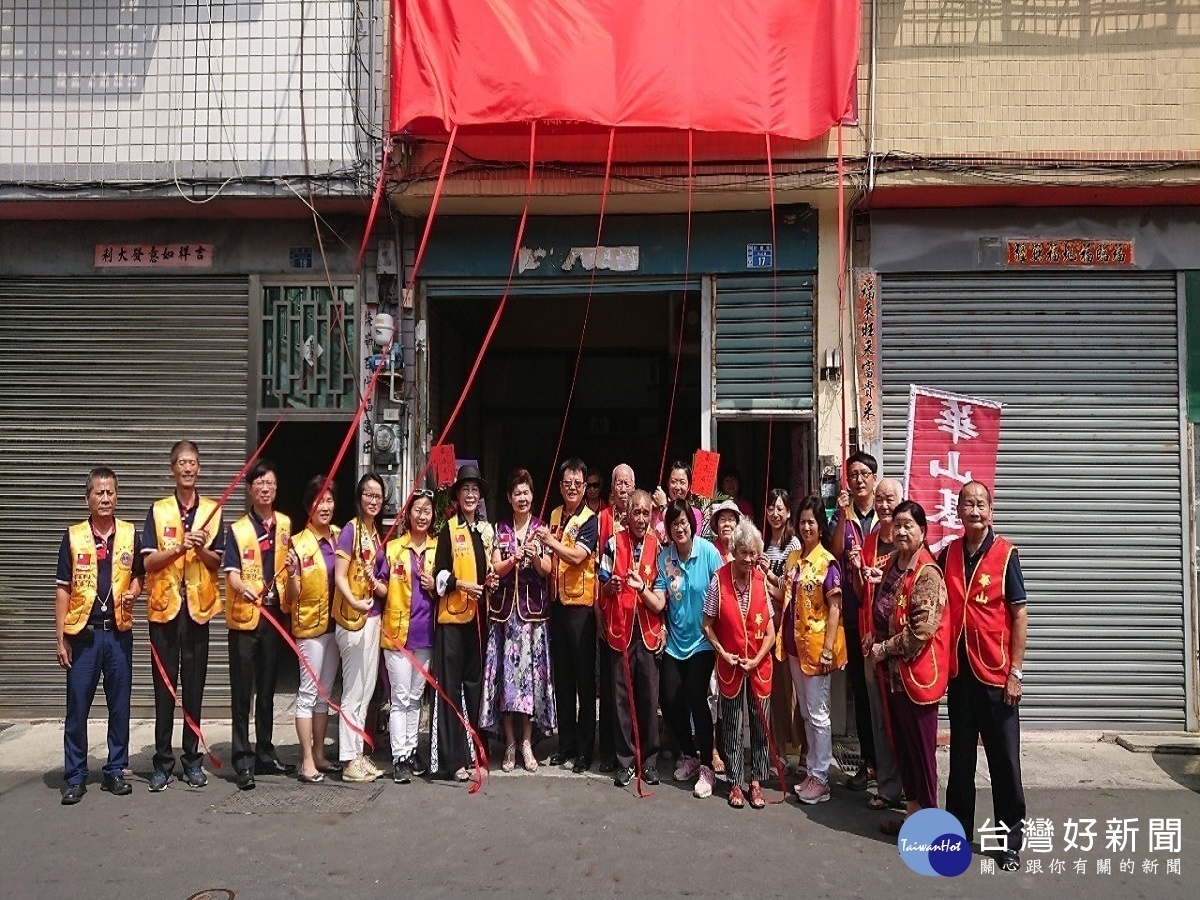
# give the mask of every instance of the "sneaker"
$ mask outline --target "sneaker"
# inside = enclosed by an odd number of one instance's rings
[[[397,759],[393,764],[393,781],[397,784],[410,784],[412,777],[412,771],[406,759]]]
[[[342,779],[345,782],[360,783],[374,781],[376,777],[363,763],[362,759],[355,759],[344,764],[342,772]]]
[[[674,770],[673,777],[675,781],[688,781],[696,775],[697,771],[700,767],[698,759],[691,756],[682,756]]]
[[[797,797],[801,803],[811,805],[828,801],[831,793],[828,783],[819,782],[815,777],[810,776],[797,788]]]
[[[708,798],[712,796],[715,780],[715,774],[712,769],[707,766],[700,765],[698,778],[693,793],[696,798]]]
[[[160,792],[166,789],[169,783],[171,777],[170,773],[165,771],[156,769],[149,778],[148,788],[150,792]]]
[[[614,784],[618,787],[626,787],[634,777],[634,769],[630,766],[617,769],[614,779]]]
[[[373,761],[370,757],[364,756],[361,761],[366,771],[371,774],[374,778],[379,778],[385,774],[384,770],[375,765]]]
[[[183,780],[192,788],[202,788],[207,785],[208,779],[206,774],[201,766],[198,765],[184,768]]]
[[[417,753],[414,751],[407,760],[409,767],[414,777],[424,777],[428,772],[426,765],[421,761]]]

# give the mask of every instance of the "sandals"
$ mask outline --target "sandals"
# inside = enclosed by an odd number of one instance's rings
[[[750,785],[749,798],[749,804],[752,809],[759,810],[765,808],[766,804],[762,794],[761,787],[759,784],[755,783]]]
[[[523,764],[523,768],[529,772],[536,772],[538,768],[538,762],[532,750],[530,741],[523,741],[521,745]]]
[[[712,756],[712,771],[716,774],[725,774],[725,765],[717,750],[714,749]]]
[[[872,792],[869,796],[866,804],[868,808],[875,811],[894,810],[902,810],[905,808],[904,801],[900,799],[894,800],[889,800],[878,793]]]
[[[457,782],[465,782],[470,780],[471,776],[465,767],[461,767],[453,773],[453,780]]]
[[[744,795],[740,786],[735,785],[730,788],[728,800],[728,804],[731,808],[740,809],[745,806],[745,800]]]
[[[511,743],[506,746],[502,764],[502,771],[506,773],[510,773],[514,771],[515,767],[515,763],[516,745]]]

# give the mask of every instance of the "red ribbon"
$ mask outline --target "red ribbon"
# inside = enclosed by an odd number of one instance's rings
[[[481,738],[457,705],[451,700],[437,680],[417,659],[407,648],[399,644],[385,630],[380,632],[391,648],[404,655],[412,666],[437,693],[443,702],[447,704],[462,724],[476,749],[475,762],[475,773],[469,793],[474,794],[481,790],[485,773],[489,766],[486,744]]]
[[[774,761],[782,792],[782,796],[777,800],[768,801],[773,804],[784,803],[788,790],[785,775],[785,766],[778,752],[773,739],[772,731],[760,704],[754,695],[752,688],[747,682],[747,699],[757,712],[767,740],[770,754]]]
[[[654,791],[645,791],[643,787],[642,770],[642,756],[638,720],[631,669],[628,657],[629,647],[620,652],[626,679],[635,750],[636,776],[636,787],[639,800],[654,796]],[[638,639],[635,635],[631,634],[631,641]],[[635,605],[634,613],[635,623],[637,614]]]
[[[671,396],[669,402],[660,468],[659,485],[665,483],[667,478],[666,464],[674,410],[678,387],[684,333],[686,320],[692,225],[693,201],[693,132],[688,129],[688,169],[685,253],[680,319],[676,349],[676,357]]]

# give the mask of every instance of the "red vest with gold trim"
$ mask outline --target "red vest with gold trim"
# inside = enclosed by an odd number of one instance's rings
[[[873,633],[873,602],[876,585],[865,581],[863,593],[860,598],[858,621],[860,635],[864,635],[864,656],[869,652],[869,645],[865,640],[865,636]],[[893,554],[891,553],[880,555],[879,550],[880,530],[876,529],[864,539],[861,551],[861,563],[864,568],[879,567],[885,569]]]
[[[766,593],[764,574],[757,568],[752,570],[750,596],[747,612],[744,617],[738,603],[732,572],[732,562],[718,570],[718,613],[712,626],[718,641],[725,651],[743,658],[753,657],[757,654],[767,633],[767,628],[771,620],[771,612]],[[717,654],[716,669],[719,691],[725,698],[733,698],[739,695],[746,672],[739,666],[730,666]],[[751,675],[751,691],[759,700],[771,695],[773,668],[772,655],[769,651]]]
[[[933,636],[911,662],[899,657],[898,665],[904,689],[914,704],[925,705],[938,703],[946,692],[950,671],[951,617],[948,608],[943,614]],[[896,599],[896,605],[892,618],[892,633],[899,633],[908,624],[909,600],[916,582],[922,571],[929,566],[938,571],[936,562],[926,547],[922,547],[918,557],[916,567],[904,577]]]
[[[965,581],[964,539],[957,539],[948,546],[945,573],[948,597],[948,614],[952,622],[950,678],[957,676],[959,663],[958,642],[965,639],[968,659],[975,676],[983,683],[1001,687],[1005,685],[1011,665],[1012,614],[1005,596],[1005,577],[1009,560],[1016,548],[1006,539],[996,535],[993,543],[977,565],[969,585]]]
[[[643,643],[651,651],[656,653],[666,640],[664,614],[650,611],[635,591],[626,584],[614,595],[602,591],[599,602],[605,640],[612,649],[622,651],[629,647],[633,634],[633,622],[636,613]],[[643,539],[639,561],[636,567],[637,573],[648,587],[655,581],[659,544],[653,532],[648,530]],[[622,529],[616,533],[614,569],[612,575],[624,578],[634,567],[632,537],[628,529]]]

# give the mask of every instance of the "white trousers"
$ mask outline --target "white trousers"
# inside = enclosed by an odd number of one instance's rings
[[[390,695],[389,734],[392,760],[406,759],[415,753],[417,747],[421,705],[425,679],[405,655],[398,651],[385,649],[383,654],[390,684]],[[409,651],[422,667],[428,669],[432,653],[430,648]]]
[[[339,721],[339,757],[342,762],[349,762],[363,753],[363,738],[351,728],[351,724],[363,730],[368,706],[376,685],[380,650],[381,617],[373,616],[367,618],[363,627],[357,631],[349,631],[338,625],[336,632],[336,641],[340,652],[343,679],[342,712]]]
[[[828,771],[832,761],[832,742],[830,706],[831,675],[808,675],[802,672],[798,659],[789,656],[788,663],[799,705],[804,717],[808,749],[806,760],[808,774],[824,784],[828,784]]]
[[[299,663],[299,685],[295,713],[295,719],[311,719],[314,713],[328,713],[328,703],[321,696],[316,682],[309,672],[310,667],[317,676],[326,694],[330,693],[335,680],[340,660],[334,633],[326,633],[316,637],[299,639],[297,643],[301,654],[309,666]]]

